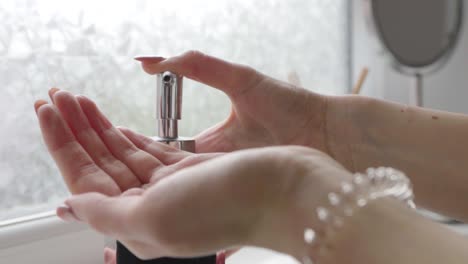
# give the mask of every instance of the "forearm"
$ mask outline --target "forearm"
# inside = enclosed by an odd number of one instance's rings
[[[329,145],[331,154],[351,170],[360,171],[372,166],[389,166],[397,168],[405,172],[411,179],[414,185],[417,203],[422,206],[468,222],[468,210],[464,209],[468,199],[468,122],[468,116],[451,113],[419,108],[362,97],[347,97],[335,97],[329,105],[328,121]]]
[[[451,263],[455,264],[468,263],[468,239],[438,223],[429,220],[423,217],[402,202],[394,198],[381,198],[372,200],[363,207],[356,207],[351,216],[344,216],[341,226],[335,226],[332,218],[328,217],[325,223],[318,220],[317,215],[317,207],[327,205],[327,195],[323,195],[324,200],[318,201],[313,185],[317,183],[314,178],[306,179],[295,204],[296,211],[288,211],[284,214],[290,217],[290,221],[282,221],[284,226],[290,226],[288,232],[280,233],[277,238],[271,241],[285,242],[292,247],[274,248],[283,251],[301,260],[307,255],[320,263],[357,263],[408,264],[419,263],[424,264]],[[345,178],[346,174],[329,174],[320,189],[335,190],[341,186],[335,179],[341,175]],[[316,231],[318,239],[310,245],[303,240],[305,228],[311,228]],[[282,231],[276,227],[276,231]]]
[[[426,264],[449,263],[468,263],[468,240],[460,235],[439,224],[429,221],[406,207],[399,201],[387,199],[380,199],[369,204],[347,220],[341,231],[334,238],[333,250],[330,255],[332,259],[331,263],[373,263],[392,264],[396,263],[403,264],[422,263]]]

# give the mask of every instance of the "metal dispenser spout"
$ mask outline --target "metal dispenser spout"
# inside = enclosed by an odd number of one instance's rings
[[[183,77],[167,71],[157,75],[157,86],[156,109],[156,113],[158,121],[158,136],[162,138],[175,139],[178,137],[178,122],[181,118],[182,100],[182,93],[183,89],[182,82]]]
[[[163,142],[176,148],[191,152],[195,152],[195,141],[190,138],[179,137],[178,132],[178,121],[181,120],[182,112],[183,77],[183,76],[167,71],[157,75],[156,109],[157,125],[158,137],[153,138],[158,141]]]

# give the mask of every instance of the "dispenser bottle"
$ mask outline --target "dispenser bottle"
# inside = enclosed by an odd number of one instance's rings
[[[171,146],[178,149],[191,152],[195,152],[196,149],[195,140],[190,138],[179,137],[178,132],[178,122],[181,118],[182,106],[183,76],[167,71],[157,75],[156,112],[158,136],[153,139]],[[149,260],[142,260],[137,257],[121,244],[117,240],[117,264],[202,264],[216,264],[216,255],[194,258],[160,258]]]

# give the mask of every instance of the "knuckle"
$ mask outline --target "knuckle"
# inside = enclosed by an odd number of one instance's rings
[[[201,52],[197,50],[191,50],[184,52],[181,56],[189,59],[198,59],[204,56],[205,55]]]
[[[185,69],[186,69],[185,75],[191,78],[193,78],[197,76],[202,72],[204,61],[206,57],[206,55],[201,52],[197,50],[190,50],[186,52],[181,56],[181,62],[186,65]]]

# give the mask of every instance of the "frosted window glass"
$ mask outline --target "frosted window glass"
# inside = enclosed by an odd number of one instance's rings
[[[44,146],[33,109],[33,100],[46,97],[48,88],[57,87],[94,98],[114,123],[132,128],[149,135],[155,134],[154,108],[155,78],[144,73],[132,57],[139,54],[175,55],[190,49],[196,49],[229,60],[249,65],[276,78],[285,80],[289,74],[298,76],[303,86],[316,91],[332,94],[341,93],[347,89],[348,60],[346,34],[346,0],[197,0],[159,1],[143,0],[129,1],[99,0],[64,1],[58,0],[10,0],[0,2],[0,78],[2,86],[0,98],[0,220],[29,214],[56,207],[68,194],[56,167]],[[229,113],[230,105],[228,100],[221,92],[191,81],[185,81],[183,120],[180,134],[191,136],[220,121]]]

